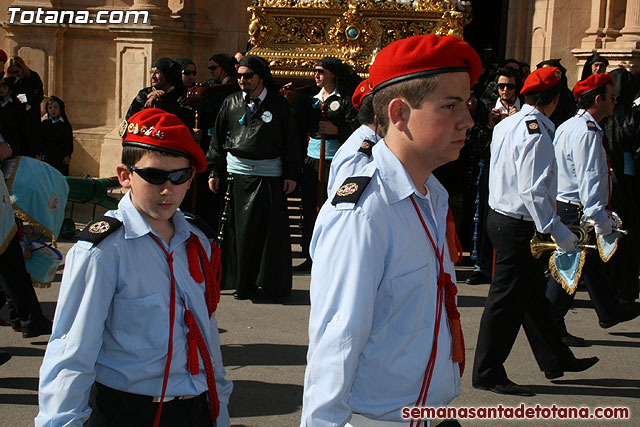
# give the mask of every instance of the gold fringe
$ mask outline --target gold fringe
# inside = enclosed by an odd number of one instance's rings
[[[585,261],[586,257],[586,252],[582,249],[578,249],[580,252],[580,259],[578,269],[575,280],[575,286],[572,288],[564,279],[560,274],[557,269],[555,262],[555,252],[552,253],[549,259],[549,266],[552,276],[563,288],[569,295],[573,295],[577,289],[577,285],[581,276]]]
[[[619,233],[617,238],[616,239],[614,248],[611,252],[607,258],[604,254],[604,249],[601,244],[600,238],[596,235],[596,238],[599,255],[602,261],[606,263],[607,262],[611,259],[616,252],[618,248],[619,241],[621,236],[621,233]]]

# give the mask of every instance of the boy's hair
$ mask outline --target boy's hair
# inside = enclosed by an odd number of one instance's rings
[[[532,92],[525,94],[525,103],[534,106],[545,106],[551,103],[560,92],[562,87],[561,82],[559,82],[551,87],[545,90],[538,92]]]
[[[606,96],[607,90],[607,84],[601,86],[587,92],[579,96],[577,104],[578,104],[578,108],[583,109],[588,109],[592,107],[595,102],[597,95]]]
[[[152,149],[143,148],[138,146],[123,146],[121,158],[122,163],[127,166],[133,166],[146,154],[152,152],[161,156],[174,157],[183,157],[189,159],[191,163],[191,161],[187,154],[183,155],[178,153],[173,153]]]
[[[360,105],[360,109],[358,111],[357,119],[360,124],[368,125],[374,123],[375,119],[375,115],[373,107],[373,96],[369,95],[364,97]]]
[[[389,124],[389,119],[387,109],[390,102],[395,98],[402,98],[406,100],[412,108],[420,108],[426,96],[435,90],[438,80],[438,74],[432,76],[417,78],[399,82],[386,87],[382,89],[378,92],[374,92],[373,99],[373,105],[375,116],[377,117],[379,134],[384,137],[387,132]]]

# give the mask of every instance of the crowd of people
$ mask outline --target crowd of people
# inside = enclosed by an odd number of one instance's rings
[[[198,85],[196,64],[191,58],[158,58],[152,65],[149,87],[139,90],[120,128],[124,153],[116,174],[127,192],[117,209],[89,224],[68,256],[52,333],[40,374],[40,411],[35,425],[140,423],[158,425],[229,425],[227,403],[233,387],[225,377],[215,315],[221,289],[233,289],[235,298],[287,303],[294,273],[311,272],[309,338],[301,425],[404,425],[403,406],[446,406],[460,391],[460,378],[465,366],[463,331],[456,303],[456,267],[463,249],[470,252],[476,271],[465,280],[468,285],[491,283],[481,320],[472,370],[472,387],[502,394],[531,396],[534,392],[511,381],[503,367],[522,325],[543,376],[549,379],[588,369],[598,362],[598,357],[576,358],[569,347],[589,345],[568,331],[564,321],[580,281],[588,290],[602,329],[639,317],[640,230],[636,207],[640,182],[640,82],[624,68],[607,72],[607,59],[593,54],[573,90],[559,59],[544,60],[531,72],[528,64],[514,59],[483,61],[467,43],[453,36],[424,35],[399,40],[379,51],[364,81],[340,58],[324,57],[314,65],[314,88],[293,89],[292,84],[276,85],[267,60],[247,52],[213,54],[208,61],[209,80]],[[61,100],[53,95],[46,100],[47,119],[41,121],[42,83],[18,56],[9,60],[0,87],[2,116],[20,118],[7,121],[4,152],[39,157],[67,175],[73,147],[71,129]],[[292,267],[287,197],[297,191],[302,199],[302,263]],[[572,282],[561,261],[548,271],[548,256],[536,259],[529,244],[535,233],[550,241],[552,260],[578,260],[583,267]],[[450,194],[462,194],[463,206],[456,232],[449,200]],[[591,251],[573,232],[578,225],[605,249]],[[171,326],[158,334],[158,323]],[[613,256],[602,259],[607,246]]]

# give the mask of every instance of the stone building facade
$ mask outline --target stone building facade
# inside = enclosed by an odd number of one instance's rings
[[[153,60],[163,56],[192,58],[197,64],[199,82],[207,79],[207,59],[212,53],[223,52],[231,54],[246,47],[249,16],[246,10],[252,0],[0,0],[0,46],[10,55],[19,55],[43,78],[45,94],[58,96],[66,102],[68,116],[74,127],[75,147],[71,168],[71,175],[112,176],[120,154],[120,140],[117,134],[117,128],[138,90],[149,85],[149,72]],[[640,73],[640,0],[504,0],[507,16],[504,36],[505,56],[525,60],[533,65],[545,59],[560,58],[568,70],[569,84],[575,83],[586,58],[595,51],[610,59],[610,69],[620,66]],[[150,14],[147,23],[109,24],[28,23],[10,22],[10,8],[26,11],[89,11],[92,18],[98,11],[146,11]],[[492,1],[473,1],[474,8],[491,7]],[[14,12],[15,18],[22,12]]]

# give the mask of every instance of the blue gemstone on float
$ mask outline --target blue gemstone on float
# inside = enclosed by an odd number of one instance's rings
[[[346,33],[347,37],[352,40],[358,38],[360,31],[357,27],[352,27],[354,26],[347,28]]]

